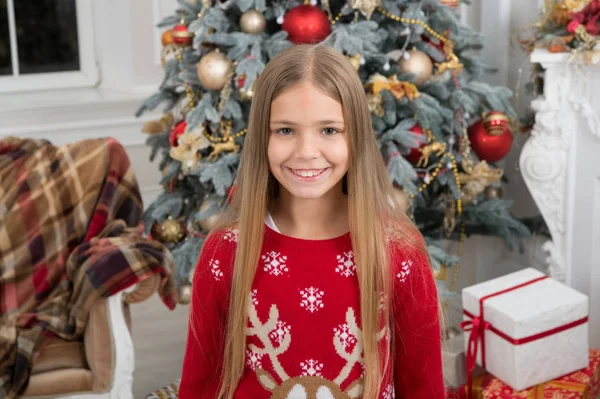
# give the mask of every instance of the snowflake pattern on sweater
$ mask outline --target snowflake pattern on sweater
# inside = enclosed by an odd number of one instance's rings
[[[265,226],[265,237],[255,278],[248,299],[245,371],[234,394],[234,399],[266,398],[281,399],[345,399],[362,397],[364,385],[364,359],[360,313],[360,297],[353,253],[349,234],[329,240],[301,240],[285,236]],[[381,351],[390,346],[390,338],[401,341],[392,355],[394,366],[387,369],[378,399],[407,398],[441,399],[445,396],[441,368],[441,346],[437,313],[437,293],[433,276],[424,256],[420,258],[408,257],[399,252],[392,256],[393,295],[394,329],[383,327],[377,334]],[[180,399],[216,398],[225,344],[226,320],[235,253],[238,237],[237,229],[213,233],[206,241],[194,275],[193,315],[191,319],[179,395]],[[380,294],[380,310],[384,302]]]
[[[264,264],[264,271],[272,275],[276,276],[280,276],[288,271],[286,264],[287,256],[281,254],[280,252],[270,251],[264,255],[261,255],[261,259],[263,260]]]
[[[312,313],[324,307],[323,297],[325,292],[314,287],[309,287],[303,290],[300,290],[300,295],[303,297],[299,305]]]
[[[223,273],[220,269],[220,264],[219,260],[211,259],[209,263],[211,270],[211,272],[215,280],[218,281],[223,277]]]
[[[399,273],[397,274],[397,278],[403,283],[405,282],[410,272],[413,265],[413,261],[411,260],[403,260],[401,263],[401,269]]]
[[[343,252],[343,255],[337,255],[338,264],[335,271],[346,277],[350,277],[355,274],[356,268],[354,261],[354,256],[353,251]]]

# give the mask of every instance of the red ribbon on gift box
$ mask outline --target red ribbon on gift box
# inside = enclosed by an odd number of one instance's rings
[[[461,328],[466,332],[470,331],[466,357],[466,364],[468,391],[469,399],[474,399],[473,390],[472,373],[475,368],[479,343],[481,344],[482,367],[486,369],[485,342],[485,331],[489,330],[514,345],[522,345],[578,326],[588,321],[588,317],[586,317],[541,333],[535,334],[524,338],[516,339],[510,337],[487,322],[484,317],[484,301],[490,298],[504,294],[549,278],[546,276],[542,276],[518,285],[482,297],[479,301],[480,311],[478,317],[466,310],[463,311],[466,316],[472,319],[461,322]]]

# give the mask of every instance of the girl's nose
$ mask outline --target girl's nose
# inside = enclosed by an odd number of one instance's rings
[[[314,159],[318,157],[320,152],[318,142],[318,138],[310,134],[300,134],[297,143],[296,154],[299,159]]]

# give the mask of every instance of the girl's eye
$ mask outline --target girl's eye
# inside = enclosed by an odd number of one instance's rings
[[[282,128],[278,130],[277,133],[285,136],[290,135],[292,132],[293,131],[289,128]]]
[[[336,134],[337,132],[338,134],[338,130],[333,128],[325,128],[323,131],[326,136],[331,136]]]

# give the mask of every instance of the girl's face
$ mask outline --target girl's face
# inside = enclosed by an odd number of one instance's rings
[[[269,131],[268,155],[270,170],[282,187],[295,197],[307,199],[320,198],[334,188],[341,192],[341,180],[348,170],[349,158],[348,142],[341,104],[321,92],[310,83],[306,82],[291,87],[282,93],[272,102]]]

